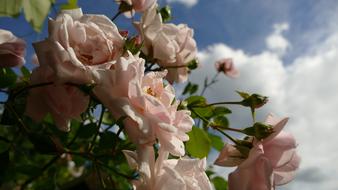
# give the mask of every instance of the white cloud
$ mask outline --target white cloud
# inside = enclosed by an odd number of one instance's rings
[[[289,24],[287,23],[280,23],[274,25],[274,30],[272,34],[266,38],[266,42],[267,48],[271,51],[276,53],[281,56],[283,56],[286,52],[287,50],[290,46],[289,42],[284,37],[282,34],[282,32],[287,31],[289,28]]]
[[[192,7],[198,3],[198,0],[167,0],[168,3],[179,3],[183,4],[188,7]]]
[[[234,49],[224,44],[215,44],[200,52],[199,55],[204,68],[192,73],[192,81],[203,81],[205,76],[211,77],[215,74],[214,65],[214,61],[220,58],[227,57],[232,57],[241,74],[239,78],[234,80],[229,79],[224,76],[220,76],[220,81],[206,93],[210,102],[225,100],[239,100],[234,90],[240,90],[259,93],[270,97],[270,101],[267,106],[260,110],[258,116],[260,120],[263,120],[265,115],[271,111],[282,117],[287,115],[291,118],[286,130],[291,131],[297,139],[299,144],[298,150],[302,157],[301,167],[298,175],[294,181],[282,188],[296,190],[300,188],[310,190],[319,189],[332,190],[336,190],[338,186],[337,182],[338,170],[338,152],[336,151],[338,142],[337,136],[338,132],[337,116],[338,112],[338,99],[337,95],[338,79],[338,32],[331,33],[322,43],[317,44],[315,48],[311,52],[300,55],[290,64],[283,63],[280,52],[275,49],[284,50],[289,46],[289,42],[282,36],[282,32],[288,29],[288,24],[280,24],[275,26],[273,34],[286,41],[275,43],[275,41],[268,46],[267,50],[255,55],[251,55],[239,49]],[[233,107],[234,114],[231,117],[231,124],[235,127],[240,126],[244,127],[250,124],[250,117],[249,110],[243,108]],[[313,171],[313,175],[308,173]]]

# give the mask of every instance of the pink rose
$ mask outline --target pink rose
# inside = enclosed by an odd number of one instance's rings
[[[29,91],[26,108],[26,114],[34,120],[38,122],[44,119],[47,113],[50,113],[54,120],[56,125],[60,130],[65,131],[69,131],[69,123],[71,119],[80,119],[80,114],[84,112],[87,108],[89,101],[89,97],[84,94],[76,87],[68,85],[60,84],[53,84],[44,86],[33,88]],[[31,78],[31,84],[39,84],[54,81],[54,71],[50,67],[46,66],[40,66],[35,69],[32,73]]]
[[[26,45],[24,41],[20,39],[15,36],[9,31],[0,29],[0,67],[8,67],[21,66],[25,63],[25,59],[24,58]]]
[[[55,79],[59,82],[69,82],[83,84],[95,81],[95,70],[109,68],[122,53],[124,41],[117,28],[106,16],[100,15],[83,15],[81,9],[75,9],[73,10],[64,10],[59,14],[55,20],[50,19],[48,27],[49,32],[49,36],[47,39],[34,44],[35,49],[41,66],[49,66],[54,72],[57,77]]]
[[[274,189],[276,185],[282,185],[288,183],[294,178],[296,170],[298,169],[300,162],[300,158],[296,152],[296,142],[293,136],[289,133],[282,131],[289,118],[285,118],[281,120],[269,115],[266,121],[266,124],[274,126],[274,133],[265,139],[259,141],[254,138],[253,147],[250,151],[248,158],[240,160],[234,158],[234,154],[239,158],[243,158],[234,147],[223,149],[216,163],[217,164],[223,166],[230,166],[239,165],[237,169],[229,175],[229,190],[269,190]]]
[[[163,67],[168,69],[168,74],[166,77],[170,83],[177,82],[183,82],[187,80],[189,70],[187,64],[196,58],[197,54],[197,48],[196,43],[193,37],[193,30],[186,25],[182,24],[177,25],[171,24],[163,24],[161,16],[157,11],[157,4],[155,4],[146,11],[142,17],[141,22],[138,26],[144,40],[144,47],[142,50],[146,55],[151,56],[157,60],[159,65]]]
[[[209,179],[205,173],[206,165],[206,160],[205,158],[201,160],[197,159],[179,158],[181,159],[168,159],[168,152],[164,151],[160,148],[158,157],[155,162],[155,157],[153,147],[149,146],[144,147],[139,147],[137,151],[135,152],[125,150],[123,151],[127,159],[129,166],[133,169],[137,169],[140,174],[140,179],[133,181],[134,189],[137,190],[168,190],[172,189],[183,190],[211,190],[212,188]]]
[[[167,150],[174,155],[179,156],[184,155],[185,151],[183,141],[187,141],[189,137],[186,133],[191,130],[193,122],[189,111],[183,110],[177,111],[178,102],[174,101],[175,95],[174,88],[170,85],[164,85],[163,76],[164,78],[167,72],[150,72],[144,75],[144,60],[129,53],[128,57],[121,57],[111,70],[105,70],[99,71],[99,74],[101,83],[94,88],[94,92],[103,104],[108,108],[115,118],[127,115],[128,117],[125,121],[125,131],[131,140],[136,144],[151,145],[158,139],[160,144]]]
[[[231,58],[223,58],[225,59],[218,60],[215,64],[216,69],[218,72],[222,72],[226,75],[232,78],[234,78],[238,77],[239,73],[239,72],[235,67]]]

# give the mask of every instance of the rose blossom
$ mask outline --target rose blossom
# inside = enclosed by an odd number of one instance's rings
[[[132,169],[136,169],[140,174],[140,179],[132,181],[135,190],[169,190],[173,189],[182,190],[212,190],[211,184],[205,172],[206,166],[206,159],[191,159],[187,158],[173,159],[168,159],[168,152],[164,151],[160,148],[158,157],[155,162],[155,157],[153,147],[149,146],[144,147],[139,147],[136,152],[125,150],[123,151],[127,159],[129,165]]]
[[[174,101],[175,95],[174,88],[170,85],[164,85],[163,76],[164,78],[167,72],[150,72],[144,75],[144,60],[128,52],[128,57],[121,57],[111,70],[102,70],[99,75],[101,83],[94,88],[94,92],[101,102],[108,108],[115,118],[119,118],[122,116],[129,116],[124,121],[124,130],[132,141],[137,144],[150,145],[154,144],[155,140],[158,139],[162,147],[167,150],[172,154],[177,156],[181,156],[185,153],[183,141],[186,141],[190,138],[185,133],[191,130],[193,122],[189,111],[183,110],[177,111],[178,101]]]
[[[239,73],[239,72],[235,67],[231,58],[223,58],[225,59],[221,59],[217,61],[216,60],[215,67],[218,72],[222,72],[226,75],[232,78],[234,78],[238,77]]]
[[[0,67],[10,67],[19,66],[23,65],[25,61],[24,58],[26,45],[24,41],[20,39],[15,36],[9,31],[0,29]]]
[[[275,185],[282,185],[291,181],[295,177],[295,172],[298,168],[300,163],[300,158],[296,152],[296,143],[294,137],[289,133],[282,131],[289,118],[280,119],[281,120],[269,115],[265,123],[273,126],[274,132],[268,137],[260,141],[254,139],[253,146],[250,151],[248,158],[244,159],[234,147],[230,147],[224,148],[217,159],[215,164],[223,166],[232,166],[239,165],[237,169],[229,175],[229,190],[268,190],[275,189]]]
[[[89,97],[82,93],[77,87],[63,84],[52,84],[39,87],[32,88],[29,92],[28,99],[27,97],[26,114],[34,120],[38,122],[42,120],[49,112],[54,120],[56,125],[60,130],[65,131],[69,131],[69,121],[72,119],[80,119],[80,114],[86,110],[89,102]],[[54,80],[54,71],[50,67],[46,66],[41,66],[33,70],[31,77],[31,85],[38,84],[47,83]]]
[[[157,5],[156,3],[144,13],[141,20],[141,23],[137,25],[142,35],[144,42],[144,47],[142,50],[146,55],[151,56],[157,60],[160,66],[168,69],[168,74],[166,77],[170,83],[177,82],[183,82],[187,80],[189,70],[187,64],[195,59],[197,55],[197,48],[196,43],[193,37],[193,30],[184,24],[175,25],[173,24],[163,24],[161,16],[157,11]]]
[[[34,44],[35,49],[41,66],[45,65],[51,68],[57,77],[55,79],[59,82],[69,82],[82,84],[85,83],[90,83],[95,79],[93,76],[95,69],[105,69],[110,67],[121,54],[124,42],[123,39],[114,23],[111,22],[110,19],[102,15],[83,15],[81,9],[76,9],[72,10],[64,10],[57,16],[55,20],[50,19],[48,24],[49,38]]]

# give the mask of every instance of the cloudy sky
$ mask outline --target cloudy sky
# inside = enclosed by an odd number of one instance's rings
[[[191,80],[195,82],[203,81],[205,77],[212,77],[215,73],[213,62],[219,58],[232,57],[241,74],[237,80],[229,79],[224,76],[219,76],[219,82],[206,93],[210,102],[225,100],[238,100],[235,90],[254,92],[269,96],[270,100],[269,104],[258,112],[258,118],[262,121],[267,113],[272,112],[281,117],[291,117],[286,130],[294,134],[299,144],[298,149],[302,159],[301,167],[295,180],[291,183],[278,189],[293,190],[303,189],[310,190],[338,190],[338,150],[336,146],[338,142],[338,126],[336,120],[338,112],[338,13],[338,4],[336,0],[195,0],[158,0],[162,4],[169,2],[173,8],[174,23],[186,23],[194,29],[197,43],[200,51],[199,56],[202,66],[200,70],[193,73]],[[46,35],[46,27],[41,34],[32,33],[28,24],[24,22],[22,16],[15,20],[0,18],[0,27],[12,30],[17,36],[24,36],[29,43],[34,41],[43,39]],[[101,13],[111,17],[116,9],[113,0],[79,0],[81,7],[88,13]],[[233,106],[234,113],[231,117],[231,125],[235,128],[250,125],[250,114],[248,110]],[[123,18],[118,18],[117,25],[128,28]],[[219,172],[226,175],[228,171],[218,167]],[[31,47],[27,56],[29,61],[32,51]]]

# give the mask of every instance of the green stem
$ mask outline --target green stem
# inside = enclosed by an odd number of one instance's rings
[[[96,133],[93,138],[91,142],[90,146],[88,150],[88,152],[90,152],[94,146],[96,139],[99,134],[103,118],[105,110],[105,108],[102,104],[102,108],[99,120],[97,125],[97,129]]]
[[[238,142],[233,138],[229,135],[220,129],[218,128],[213,128],[216,130],[221,133],[229,139],[236,144],[238,144]]]
[[[212,128],[220,132],[221,133],[236,144],[237,144],[237,141],[229,135],[220,129],[216,127],[217,128]],[[205,118],[198,113],[192,108],[193,109],[189,109],[201,119],[205,122],[208,124],[206,125],[213,127],[209,124],[211,123]],[[239,130],[230,128],[233,130],[239,132]]]
[[[15,99],[16,97],[17,96],[24,92],[25,91],[26,91],[33,88],[41,87],[51,85],[54,83],[52,82],[44,82],[46,83],[41,83],[28,86],[25,87],[21,89],[15,93],[13,95],[11,98],[11,99]]]
[[[216,80],[219,74],[219,72],[217,72],[212,79],[210,83],[205,83],[200,95],[201,96],[204,94],[208,87],[209,87],[218,81]]]
[[[118,16],[122,14],[122,13],[123,12],[119,11],[112,17],[111,21],[114,21]]]

